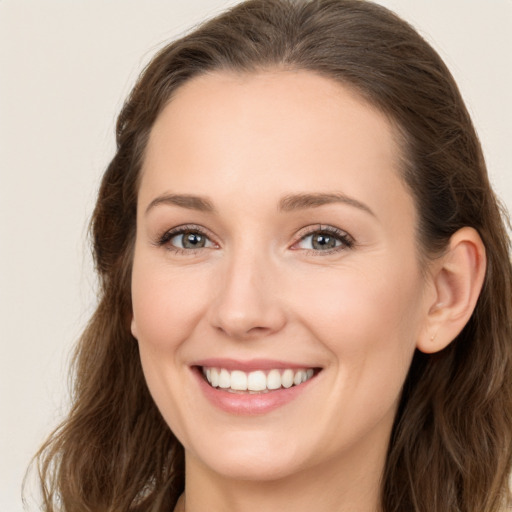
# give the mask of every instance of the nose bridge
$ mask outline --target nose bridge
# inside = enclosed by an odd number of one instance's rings
[[[218,288],[215,299],[212,304],[211,319],[214,326],[229,336],[240,339],[273,333],[281,329],[285,322],[285,315],[276,290],[278,283],[277,269],[270,256],[269,251],[262,247],[247,243],[232,248],[226,256],[222,270],[218,277]]]

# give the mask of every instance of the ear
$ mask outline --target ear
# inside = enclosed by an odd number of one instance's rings
[[[483,285],[486,268],[486,259],[485,248],[477,231],[469,227],[464,227],[451,236],[448,250],[439,258],[432,263],[430,271],[432,280],[432,289],[427,298],[427,322],[418,339],[417,348],[424,353],[432,353],[442,350],[451,343],[462,330],[471,317]]]
[[[137,328],[134,315],[132,313],[131,324],[130,324],[132,336],[136,339],[138,339],[137,332]]]

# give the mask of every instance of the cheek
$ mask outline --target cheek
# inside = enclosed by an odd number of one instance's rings
[[[172,425],[173,433],[180,439],[186,439],[185,419],[188,412],[182,406],[191,402],[183,385],[185,378],[186,366],[182,364],[182,346],[190,336],[199,318],[203,315],[207,292],[205,287],[197,286],[197,281],[188,277],[186,271],[173,271],[163,262],[145,253],[139,255],[136,251],[132,274],[132,298],[133,310],[132,331],[138,342],[142,367],[150,393],[168,425]]]
[[[419,274],[414,266],[386,264],[384,273],[378,265],[364,265],[364,273],[356,269],[349,269],[317,275],[306,283],[306,289],[296,303],[296,309],[300,308],[304,322],[312,333],[332,352],[334,361],[344,370],[340,374],[351,373],[351,382],[347,384],[355,388],[360,379],[379,385],[383,380],[396,381],[395,388],[399,389],[407,372],[421,325],[421,298],[422,282]]]
[[[339,441],[339,431],[351,432],[355,440],[382,422],[391,424],[415,348],[415,342],[420,324],[419,282],[414,272],[402,272],[397,268],[389,267],[386,273],[380,273],[376,267],[366,266],[364,275],[358,272],[333,273],[323,281],[318,276],[305,293],[302,307],[304,322],[312,333],[330,352],[333,370],[330,387],[335,393],[330,402],[334,406],[325,410],[328,419],[325,423],[338,425],[336,430],[325,432],[325,440],[334,445]]]
[[[179,345],[187,338],[199,319],[203,316],[208,303],[208,277],[196,271],[192,277],[186,269],[180,270],[172,270],[160,261],[152,261],[149,257],[147,261],[135,258],[132,277],[132,291],[133,313],[132,329],[134,335],[142,345],[150,347],[154,350],[169,350]]]

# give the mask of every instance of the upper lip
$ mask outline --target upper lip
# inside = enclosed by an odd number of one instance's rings
[[[319,368],[319,365],[290,362],[281,360],[263,359],[239,360],[226,358],[210,358],[196,361],[190,366],[197,366],[211,368],[222,368],[230,371],[239,370],[247,372],[258,370],[283,369],[298,369]]]

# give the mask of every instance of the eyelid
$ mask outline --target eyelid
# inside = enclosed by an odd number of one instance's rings
[[[295,250],[299,250],[316,255],[326,255],[350,249],[355,245],[355,239],[346,231],[331,225],[316,224],[302,228],[297,233],[290,249]],[[214,248],[219,248],[219,244],[215,240],[215,238],[208,229],[196,224],[184,224],[172,228],[165,231],[156,237],[154,244],[158,247],[167,246],[167,248],[173,252],[191,254],[206,249],[211,249],[212,247],[189,248],[185,249],[169,244],[170,240],[179,235],[188,232],[196,232],[205,237],[210,241]],[[299,243],[309,236],[313,235],[316,233],[325,233],[335,237],[342,243],[334,248],[324,250],[310,249],[303,249],[296,247]]]
[[[165,231],[156,237],[154,244],[159,247],[167,245],[167,249],[180,253],[185,253],[190,254],[203,249],[209,249],[212,247],[202,247],[195,249],[185,249],[169,244],[170,240],[178,235],[190,232],[195,232],[205,237],[213,244],[214,248],[218,247],[219,245],[214,239],[213,235],[205,227],[195,224],[184,224],[172,228]]]
[[[342,251],[353,248],[355,244],[355,239],[346,231],[331,225],[316,224],[318,225],[308,226],[303,228],[297,233],[296,238],[291,247],[292,250],[300,250],[317,255],[326,255]],[[340,245],[331,249],[322,250],[308,249],[301,249],[296,246],[307,237],[315,234],[316,233],[325,233],[333,236],[342,242]]]

